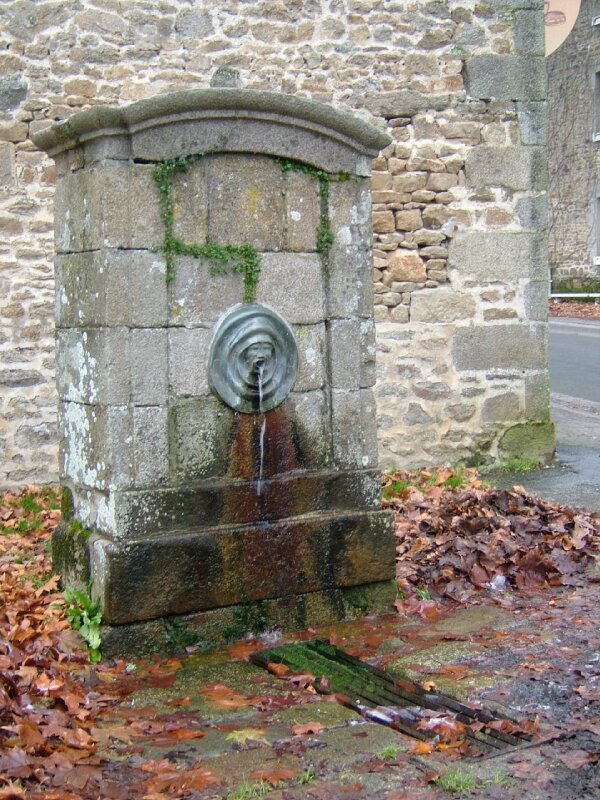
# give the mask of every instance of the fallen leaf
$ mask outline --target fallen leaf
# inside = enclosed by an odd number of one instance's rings
[[[223,684],[217,684],[203,688],[200,693],[209,698],[213,704],[221,708],[231,709],[252,706],[254,702],[253,698],[244,695],[231,689]]]
[[[410,753],[417,755],[428,755],[434,752],[434,745],[428,742],[422,741],[416,741],[410,750]]]
[[[579,749],[566,750],[555,755],[568,769],[576,770],[597,762],[600,758],[600,753],[592,753]]]
[[[267,664],[267,670],[278,677],[283,677],[289,675],[290,671],[289,667],[282,663],[277,663],[271,662]]]
[[[265,781],[274,787],[283,782],[295,779],[298,774],[298,770],[279,768],[281,769],[265,770],[255,770],[250,775],[250,779],[254,781]]]
[[[245,728],[247,729],[236,730],[231,732],[226,736],[226,740],[231,741],[238,745],[243,746],[250,742],[255,742],[269,745],[269,741],[265,737],[265,731],[257,728]]]
[[[292,727],[292,733],[296,736],[308,735],[313,734],[317,734],[325,729],[321,723],[317,722],[308,722],[303,724],[297,724]]]

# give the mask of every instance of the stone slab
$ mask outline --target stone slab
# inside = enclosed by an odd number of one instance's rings
[[[212,339],[212,331],[205,328],[172,328],[168,330],[169,354],[169,384],[170,390],[176,397],[193,397],[204,396],[210,393],[207,368],[209,347]]]
[[[510,231],[480,231],[472,230],[461,232],[450,242],[448,265],[450,269],[457,269],[461,275],[471,275],[483,282],[498,282],[507,283],[526,278],[533,280],[547,280],[548,269],[546,240],[545,235],[530,232]]]
[[[334,319],[330,321],[328,328],[328,342],[331,370],[330,382],[331,388],[336,389],[356,390],[360,388],[361,378],[360,366],[361,358],[361,336],[360,319],[356,318],[352,319]]]
[[[333,390],[331,399],[332,411],[333,453],[334,463],[340,468],[367,468],[377,465],[377,437],[375,400],[371,389],[362,389],[357,391]]]
[[[172,405],[170,411],[171,456],[173,467],[173,479],[178,484],[218,477],[257,479],[260,470],[262,416],[257,414],[236,414],[214,397],[208,396],[195,399],[185,399]],[[266,423],[262,452],[263,478],[300,469],[323,469],[330,463],[331,433],[328,404],[323,390],[303,392],[292,392],[285,402],[265,415]]]
[[[522,55],[482,54],[467,59],[465,69],[467,92],[471,97],[488,100],[524,100],[529,101],[546,100],[546,77],[544,56],[534,57]]]
[[[229,270],[224,274],[211,275],[211,265],[208,261],[187,256],[176,257],[172,284],[168,286],[169,302],[169,322],[171,326],[182,326],[211,327],[226,309],[242,302],[244,293],[242,275]]]
[[[135,405],[142,406],[165,405],[167,400],[168,378],[167,329],[142,329],[132,330],[130,334],[131,386],[131,402]]]
[[[170,447],[172,463],[173,481],[178,484],[226,475],[228,471],[233,421],[233,413],[213,396],[177,402],[171,406],[169,414]]]
[[[284,203],[284,175],[280,164],[268,157],[244,154],[207,156],[205,167],[208,204],[208,235],[211,240],[222,245],[250,245],[260,252],[283,250],[286,234],[286,219]]]
[[[248,115],[238,112],[225,119],[202,118],[200,125],[195,121],[171,117],[168,125],[139,131],[133,134],[131,142],[133,158],[142,160],[157,161],[190,154],[220,151],[229,153],[252,152],[299,160],[321,169],[349,172],[368,176],[371,161],[342,139],[337,141],[325,138],[320,132],[294,130],[291,138],[289,125],[274,126],[271,119],[253,119]]]
[[[349,113],[297,96],[274,92],[219,87],[166,93],[122,108],[93,107],[36,134],[35,145],[53,155],[105,136],[110,131],[111,136],[133,134],[133,155],[146,160],[160,160],[198,152],[209,152],[217,149],[235,152],[273,153],[277,155],[295,157],[320,168],[352,171],[351,166],[356,167],[357,154],[372,157],[389,144],[390,137],[372,125]],[[364,158],[364,168],[368,170],[368,159]]]
[[[354,315],[373,316],[373,292],[372,269],[373,263],[371,247],[372,235],[372,208],[369,181],[352,178],[347,181],[331,183],[329,189],[329,219],[333,242],[328,253],[327,274],[327,308],[329,316],[345,318]]]
[[[520,147],[516,146],[502,147],[481,145],[468,151],[466,158],[465,171],[468,188],[486,188],[492,186],[500,186],[515,191],[542,190],[547,188],[548,180],[547,154],[545,148],[528,146]]]
[[[131,358],[129,330],[122,328],[99,328],[86,330],[68,329],[57,331],[57,345],[56,376],[58,393],[61,400],[100,405],[123,405],[129,403],[131,392]]]
[[[129,249],[142,248],[147,249],[160,247],[164,240],[164,227],[160,213],[160,196],[158,188],[152,177],[153,165],[106,161],[93,167],[66,174],[58,182],[55,199],[55,246],[58,253],[79,252],[109,248]]]
[[[251,604],[238,605],[176,617],[177,621],[199,641],[210,643],[228,642],[253,636],[272,630],[295,631],[358,618],[366,614],[388,614],[392,608],[396,595],[396,582],[391,580],[345,588],[333,589],[296,596],[292,595]],[[172,651],[172,628],[169,621],[157,619],[148,621],[115,626],[103,625],[101,630],[103,655],[107,658],[115,657],[137,657]]]
[[[0,187],[5,188],[14,185],[15,175],[15,144],[8,142],[0,142]]]
[[[174,175],[172,182],[173,217],[173,231],[175,236],[187,243],[204,244],[208,230],[208,195],[206,182],[207,164],[207,159],[202,159],[184,173]]]
[[[206,481],[178,488],[158,487],[149,490],[141,489],[114,492],[112,499],[115,523],[113,527],[103,529],[98,522],[94,525],[106,535],[116,539],[127,538],[138,535],[157,535],[183,527],[211,527],[222,525],[257,523],[265,519],[273,521],[290,516],[333,511],[378,510],[380,506],[380,478],[378,470],[344,471],[300,471],[290,474],[277,475],[264,482],[259,496],[256,480],[240,480],[229,478],[217,481]]]
[[[395,549],[393,516],[388,512],[375,511],[357,514],[308,516],[245,527],[181,532],[144,540],[130,541],[125,545],[98,538],[91,543],[91,568],[94,596],[100,601],[104,620],[110,624],[121,624],[173,614],[180,614],[249,602],[392,579],[395,572]]]
[[[59,402],[59,469],[63,479],[78,486],[102,490],[131,486],[133,482],[133,455],[131,446],[133,435],[131,410],[125,406],[94,406],[71,402]]]
[[[471,295],[456,291],[448,287],[433,288],[413,293],[411,298],[410,319],[415,322],[446,323],[473,318],[476,311],[476,303]]]
[[[546,102],[539,101],[537,102],[521,102],[517,103],[517,117],[522,143],[526,145],[546,145],[548,141],[548,108]]]
[[[556,445],[556,439],[554,425],[550,420],[543,422],[526,422],[515,425],[507,430],[503,435],[498,444],[498,448],[500,457],[507,460],[512,458],[531,459],[538,461],[543,464],[548,464],[552,459]]]
[[[134,482],[136,486],[147,486],[158,487],[167,483],[170,477],[169,466],[169,443],[167,422],[168,418],[167,408],[163,406],[146,406],[133,408],[133,442]]]
[[[291,324],[312,324],[324,322],[325,316],[325,298],[321,260],[317,254],[284,253],[264,253],[261,258],[261,272],[258,285],[257,301],[268,305],[284,317]]]
[[[526,369],[539,370],[544,368],[547,362],[547,333],[546,326],[541,324],[530,325],[512,324],[482,326],[475,328],[461,328],[456,331],[452,345],[453,361],[456,368],[460,371],[505,369],[512,370]]]
[[[299,171],[292,170],[286,172],[284,176],[285,208],[285,229],[286,249],[295,252],[317,252],[317,237],[320,221],[321,212],[318,180],[314,177]]]
[[[298,370],[294,390],[299,392],[319,389],[324,386],[327,380],[327,361],[325,323],[314,325],[293,325],[293,332],[298,348]]]
[[[56,305],[56,323],[58,328],[107,326],[152,327],[165,325],[167,320],[167,297],[166,270],[163,257],[159,254],[143,250],[108,250],[70,254],[56,255],[55,261]]]

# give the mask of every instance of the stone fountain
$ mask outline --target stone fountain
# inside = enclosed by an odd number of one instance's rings
[[[146,651],[164,646],[177,630],[187,641],[235,638],[270,627],[303,627],[391,607],[394,595],[394,544],[392,515],[381,510],[374,397],[375,357],[372,288],[370,161],[389,141],[385,134],[353,116],[310,101],[280,94],[232,89],[212,89],[164,95],[120,109],[92,108],[37,134],[34,141],[55,159],[59,175],[55,207],[57,362],[64,520],[53,542],[54,561],[66,584],[89,585],[104,614],[104,652]]]

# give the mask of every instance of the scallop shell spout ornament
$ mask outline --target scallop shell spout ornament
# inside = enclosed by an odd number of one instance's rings
[[[263,413],[277,407],[287,398],[295,383],[298,363],[298,350],[291,327],[275,310],[258,303],[236,306],[225,313],[217,323],[210,349],[208,363],[209,381],[212,389],[222,401],[234,410],[249,414]]]

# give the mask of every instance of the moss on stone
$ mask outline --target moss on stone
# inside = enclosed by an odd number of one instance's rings
[[[55,530],[52,537],[52,553],[53,569],[60,574],[64,583],[77,588],[83,588],[88,585],[90,578],[90,563],[88,543],[91,533],[77,520],[73,520],[68,524],[63,522]]]
[[[430,648],[425,648],[389,662],[386,669],[389,673],[398,677],[408,677],[413,680],[417,680],[430,672],[441,667],[458,662],[472,656],[477,649],[472,643],[459,641],[440,644]]]
[[[255,300],[260,272],[260,258],[255,248],[248,244],[238,245],[221,245],[207,238],[204,244],[188,243],[177,237],[174,232],[175,211],[172,193],[174,175],[186,172],[203,157],[204,153],[197,153],[162,161],[154,168],[153,177],[160,191],[161,216],[164,226],[164,238],[162,250],[165,257],[167,282],[172,282],[174,278],[175,260],[176,256],[191,256],[197,259],[206,259],[210,265],[210,273],[214,275],[222,274],[230,267],[235,272],[242,273],[244,277],[244,302],[250,303]]]
[[[544,464],[550,462],[554,454],[556,442],[554,424],[550,422],[528,422],[517,424],[508,429],[500,439],[498,448],[500,459],[505,460],[513,458],[536,460]]]
[[[250,634],[256,635],[262,633],[268,628],[269,622],[268,606],[264,600],[258,602],[236,607],[234,611],[234,622],[223,631],[223,636],[226,641],[230,642],[242,639]]]
[[[64,523],[72,519],[74,515],[74,500],[72,491],[66,487],[62,487],[61,504],[61,516]]]

